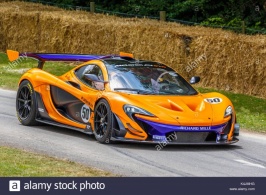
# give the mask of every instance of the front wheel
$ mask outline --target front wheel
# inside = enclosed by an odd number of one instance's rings
[[[108,103],[105,99],[101,99],[97,104],[94,110],[94,133],[95,137],[100,143],[104,143],[106,144],[110,143],[110,139],[112,131],[112,114],[111,109]]]
[[[31,84],[28,80],[26,80],[22,82],[19,87],[16,98],[16,110],[18,119],[23,125],[30,126],[36,125],[39,123],[35,120],[36,116],[36,100],[32,85]]]

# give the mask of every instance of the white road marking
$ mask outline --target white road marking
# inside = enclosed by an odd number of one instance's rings
[[[249,162],[244,160],[238,159],[236,160],[234,160],[248,166],[251,166],[261,168],[266,168],[262,165],[258,164]]]

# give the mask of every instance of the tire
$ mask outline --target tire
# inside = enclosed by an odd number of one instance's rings
[[[101,99],[97,104],[94,110],[94,133],[96,140],[100,142],[100,143],[107,144],[111,143],[110,138],[111,138],[112,130],[112,117],[113,117],[111,109],[108,103],[105,99]]]
[[[33,88],[31,84],[28,80],[24,80],[20,85],[18,91],[17,90],[16,103],[16,107],[17,117],[21,124],[27,126],[31,126],[38,125],[38,122],[35,120],[37,112],[36,109],[36,99],[35,94]]]

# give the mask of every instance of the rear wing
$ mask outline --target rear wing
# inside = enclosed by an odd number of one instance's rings
[[[43,53],[25,53],[23,54],[18,55],[21,56],[25,56],[39,60],[38,61],[38,68],[42,69],[46,61],[77,61],[84,62],[97,59],[101,59],[110,57],[112,56],[95,55],[77,54],[61,54]]]
[[[45,62],[48,61],[79,61],[84,62],[97,59],[101,59],[113,57],[126,57],[133,58],[133,55],[129,53],[120,52],[120,55],[101,55],[81,54],[72,54],[52,53],[20,53],[16,51],[11,50],[7,50],[7,55],[10,61],[14,61],[20,58],[20,57],[27,58],[33,58],[38,60],[38,68],[42,69]]]

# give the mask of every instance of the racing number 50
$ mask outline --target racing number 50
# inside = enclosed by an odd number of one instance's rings
[[[82,109],[82,118],[86,120],[89,120],[90,110],[88,108],[84,107]]]
[[[217,97],[213,98],[207,98],[203,100],[211,104],[217,104],[222,102],[222,99]]]
[[[212,103],[217,103],[221,102],[220,98],[212,98],[214,99],[209,99],[209,102]]]
[[[81,118],[84,123],[88,123],[90,118],[90,109],[85,103],[81,108],[80,114],[81,112]]]

